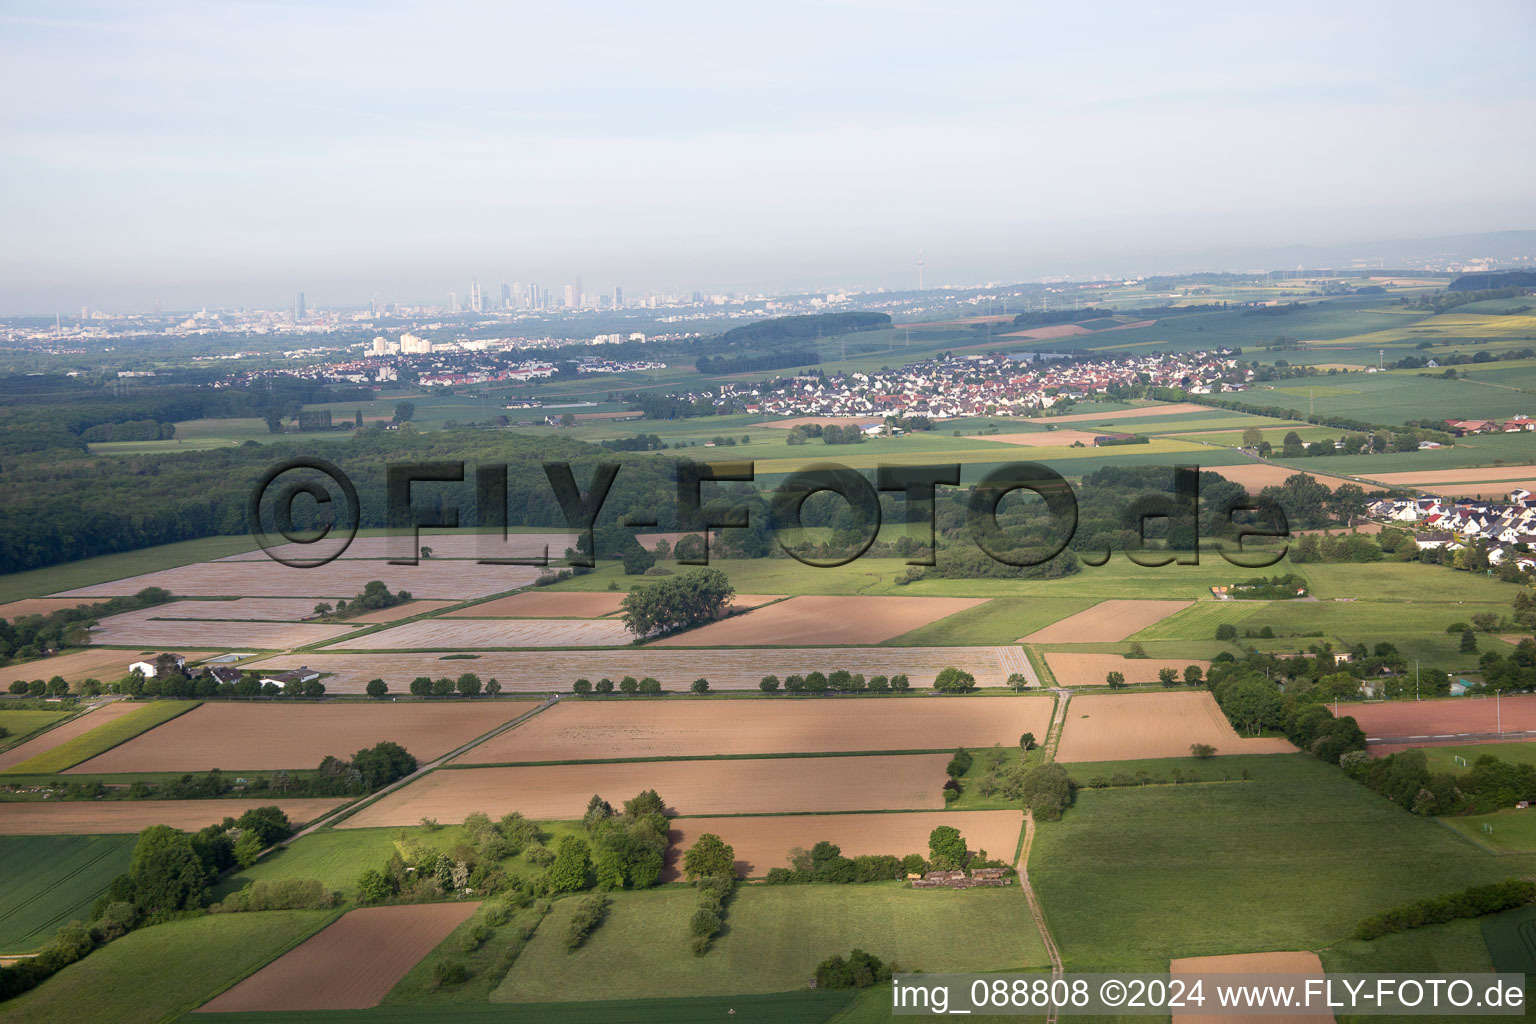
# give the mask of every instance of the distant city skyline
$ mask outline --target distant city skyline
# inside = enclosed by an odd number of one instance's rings
[[[1073,9],[1054,4],[601,5],[579,20],[556,8],[448,3],[427,10],[154,0],[141,4],[16,0],[0,12],[1,209],[10,243],[0,257],[0,313],[217,305],[290,306],[301,289],[313,305],[441,301],[480,282],[481,305],[502,281],[537,281],[556,296],[582,278],[595,294],[629,293],[915,286],[920,251],[926,284],[1145,271],[1202,255],[1536,227],[1536,63],[1536,5],[1510,0],[1469,3],[1290,4],[1283,13],[1212,3]]]

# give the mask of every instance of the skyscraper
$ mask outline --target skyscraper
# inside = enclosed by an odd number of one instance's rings
[[[450,313],[456,313],[458,309],[457,297],[456,292],[450,291],[448,294],[448,309]]]
[[[306,306],[304,293],[300,291],[297,296],[295,307],[295,321],[302,321],[306,315]]]
[[[513,307],[512,298],[512,288],[507,283],[503,282],[500,287],[501,309],[510,311]]]
[[[615,285],[613,291],[613,306],[620,309],[623,305],[623,292],[621,286]]]
[[[564,288],[564,304],[567,309],[573,309],[577,306],[578,286],[573,284],[566,284]]]
[[[478,283],[478,278],[472,278],[472,286],[470,296],[470,310],[477,313],[482,312],[482,299],[480,289]]]

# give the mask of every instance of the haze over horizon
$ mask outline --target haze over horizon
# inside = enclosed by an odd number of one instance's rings
[[[469,282],[582,280],[594,289],[912,287],[921,250],[928,284],[1146,270],[1209,254],[1536,228],[1534,6],[1517,2],[1369,7],[1312,4],[1249,12],[1214,4],[1087,14],[1040,5],[793,4],[750,10],[715,5],[603,6],[580,18],[558,9],[446,3],[429,13],[349,4],[16,2],[0,13],[5,151],[0,206],[9,229],[0,312],[232,305],[283,306],[301,289],[316,303],[435,302]]]

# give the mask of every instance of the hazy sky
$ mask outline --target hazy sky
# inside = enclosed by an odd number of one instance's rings
[[[1044,4],[879,3],[655,4],[72,3],[0,0],[0,312],[220,304],[287,305],[301,288],[312,305],[441,300],[448,289],[518,280],[557,286],[579,274],[589,290],[847,284],[911,285],[921,248],[929,282],[1030,279],[1068,262],[1120,273],[1191,251],[1536,227],[1536,3]]]

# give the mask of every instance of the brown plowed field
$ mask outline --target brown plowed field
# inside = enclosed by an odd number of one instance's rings
[[[1295,974],[1295,983],[1300,984],[1308,978],[1324,978],[1324,969],[1317,954],[1310,952],[1268,952],[1173,959],[1170,963],[1170,975],[1174,977],[1199,974]],[[1260,1015],[1233,1013],[1201,1013],[1173,1012],[1171,1024],[1319,1024],[1335,1019],[1330,1015]]]
[[[621,621],[612,619],[454,619],[439,617],[418,620],[331,644],[326,650],[431,650],[454,651],[481,648],[626,646],[635,639]]]
[[[1060,620],[1023,638],[1019,642],[1060,644],[1065,643],[1117,642],[1191,605],[1192,601],[1170,600],[1113,600],[1103,601],[1093,607]]]
[[[247,621],[210,621],[203,619],[167,619],[163,608],[138,610],[107,617],[90,630],[90,643],[97,645],[139,645],[175,649],[185,646],[254,648],[259,649],[288,649],[321,642],[355,632],[359,626],[287,622]],[[183,605],[224,602],[176,602]]]
[[[566,548],[575,546],[577,535],[565,532],[535,533],[508,533],[505,543],[499,534],[463,532],[447,534],[421,534],[419,546],[432,548],[432,556],[422,562],[440,559],[525,558],[542,556],[547,545],[551,559],[561,558]],[[410,558],[414,551],[410,537],[375,537],[356,537],[340,558],[345,559],[373,559]],[[286,558],[303,558],[313,556],[319,549],[317,545],[284,544],[274,548],[273,553]],[[224,557],[221,561],[271,560],[269,554],[259,549]]]
[[[534,589],[446,613],[441,618],[598,618],[619,613],[626,592],[600,592],[554,591]],[[782,595],[750,595],[736,594],[731,601],[731,606],[740,609],[748,609],[781,599]]]
[[[1201,468],[1217,473],[1227,480],[1240,484],[1251,493],[1256,493],[1265,487],[1282,485],[1286,479],[1299,473],[1310,475],[1319,483],[1333,490],[1345,484],[1357,482],[1314,472],[1267,464],[1248,464],[1235,466],[1210,466]],[[1380,491],[1380,487],[1362,483],[1356,483],[1367,492]]]
[[[1123,410],[1093,413],[1070,414],[1060,416],[1029,418],[1028,423],[1050,424],[1110,421],[1127,418],[1169,416],[1212,411],[1213,407],[1190,403],[1169,403]]]
[[[1064,430],[997,434],[993,435],[977,435],[977,440],[1027,447],[1069,447],[1075,442],[1091,445],[1094,437],[1099,436],[1097,432],[1070,429]]]
[[[727,754],[812,753],[851,751],[949,750],[959,746],[978,748],[1000,743],[1011,748],[1026,731],[1045,737],[1055,702],[1040,696],[983,699],[893,698],[794,699],[783,696],[764,700],[650,701],[563,701],[461,756],[461,763],[500,763]]]
[[[340,828],[387,827],[418,824],[423,816],[454,824],[476,811],[488,812],[493,819],[515,810],[534,820],[579,819],[594,792],[616,806],[645,789],[656,789],[667,803],[669,813],[696,815],[719,814],[920,809],[940,809],[948,754],[709,760],[455,769],[434,771],[339,823]]]
[[[454,600],[413,600],[393,607],[368,612],[344,621],[363,623],[386,623],[417,615],[434,612],[444,608],[452,607],[459,602]]]
[[[53,596],[88,597],[131,595],[145,587],[158,586],[178,595],[211,596],[306,597],[316,599],[353,598],[371,580],[381,580],[392,591],[407,590],[415,597],[437,599],[482,597],[532,584],[541,571],[533,567],[485,565],[463,560],[428,559],[415,566],[392,565],[382,560],[339,559],[317,569],[294,568],[265,559],[197,563],[63,592]]]
[[[653,647],[719,647],[765,645],[828,645],[875,644],[984,603],[986,599],[922,597],[802,596],[732,617],[656,642]]]
[[[1471,497],[1495,500],[1503,499],[1512,491],[1518,488],[1536,493],[1536,479],[1529,478],[1520,480],[1491,483],[1440,484],[1431,486],[1418,485],[1418,490],[1429,490],[1440,495],[1463,497]]]
[[[1197,665],[1206,673],[1210,667],[1210,662],[1197,659],[1130,659],[1117,654],[1046,652],[1044,658],[1061,686],[1105,686],[1108,672],[1119,671],[1124,675],[1126,683],[1156,683],[1160,669],[1167,667],[1175,669],[1181,683],[1184,669],[1191,664]]]
[[[0,604],[0,618],[13,622],[20,618],[32,615],[46,615],[58,610],[76,607],[90,602],[84,599],[54,598],[32,598]]]
[[[895,647],[750,649],[708,651],[654,648],[570,651],[554,655],[547,651],[487,652],[470,659],[444,660],[440,653],[385,653],[363,654],[311,652],[273,656],[258,663],[261,671],[309,666],[324,673],[335,673],[323,680],[329,693],[361,693],[370,678],[382,677],[396,693],[405,690],[414,676],[454,676],[471,671],[484,678],[497,677],[506,692],[568,691],[576,678],[621,680],[625,675],[657,677],[668,690],[682,691],[701,676],[709,679],[712,689],[757,689],[761,677],[770,673],[781,676],[842,668],[867,675],[907,673],[913,687],[930,687],[939,670],[950,664],[974,674],[980,686],[1002,686],[1013,669],[1005,665],[995,647]]]
[[[314,820],[342,802],[339,798],[296,799],[220,799],[160,800],[74,801],[51,802],[33,801],[7,803],[0,817],[0,835],[79,835],[136,833],[152,825],[164,824],[183,831],[193,832],[228,817],[238,817],[254,807],[275,805],[280,807],[295,825]]]
[[[405,975],[480,906],[477,902],[445,903],[363,908],[350,911],[314,936],[201,1007],[200,1012],[363,1010],[377,1005]]]
[[[1214,746],[1219,754],[1255,754],[1295,752],[1294,746],[1282,739],[1246,739],[1238,737],[1210,694],[1203,692],[1139,694],[1105,694],[1073,697],[1067,708],[1057,758],[1060,762],[1109,761],[1189,756],[1189,745],[1202,742]]]
[[[32,757],[50,750],[101,725],[106,724],[145,705],[121,700],[108,703],[14,747],[0,753],[0,772]]]
[[[289,705],[206,703],[71,769],[70,773],[201,772],[213,768],[247,771],[315,768],[327,754],[349,759],[356,751],[386,740],[397,742],[425,764],[530,709],[531,703],[476,702]]]
[[[1451,470],[1407,471],[1371,474],[1372,478],[1390,484],[1414,484],[1427,487],[1436,485],[1474,483],[1493,481],[1517,481],[1523,478],[1536,477],[1536,465],[1507,465],[1478,468]],[[1519,484],[1510,483],[1511,488]]]
[[[281,622],[297,622],[313,616],[316,601],[305,598],[236,598],[224,600],[178,600],[141,610],[146,618],[173,619],[268,621]]]
[[[1499,698],[1470,696],[1435,700],[1342,705],[1340,715],[1352,715],[1368,737],[1401,737],[1452,742],[1457,734],[1495,732],[1501,728],[1506,732],[1536,730],[1536,695],[1518,695]]]
[[[788,866],[787,852],[796,845],[808,850],[816,843],[824,840],[840,845],[843,857],[887,854],[901,857],[915,852],[927,857],[929,832],[945,824],[959,829],[970,851],[985,850],[989,857],[1011,862],[1023,825],[1022,810],[989,811],[742,817],[702,817],[674,819],[669,836],[671,842],[663,881],[677,879],[682,855],[703,833],[715,833],[734,849],[737,874],[745,878],[763,877],[771,868]]]
[[[0,678],[8,681],[16,679],[32,680],[40,678],[47,679],[59,674],[72,683],[88,678],[95,678],[103,682],[115,681],[128,674],[128,664],[167,650],[183,655],[190,665],[215,653],[209,650],[185,650],[179,647],[153,648],[147,647],[141,649],[113,650],[94,648],[7,666],[0,668]]]

